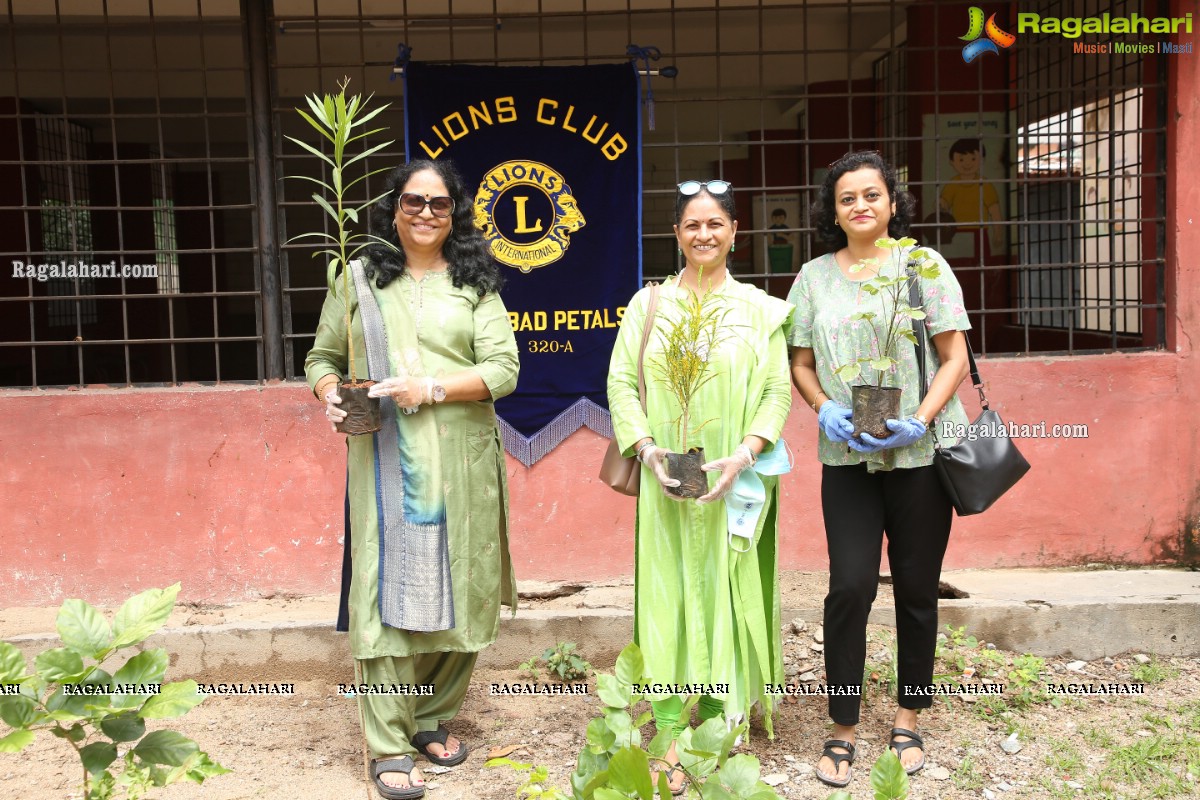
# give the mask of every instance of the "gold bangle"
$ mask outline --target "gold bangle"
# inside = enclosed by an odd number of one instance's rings
[[[811,404],[812,409],[816,412],[819,411],[819,405],[816,399],[823,395],[828,399],[829,399],[828,395],[821,390],[820,389],[814,397],[814,400]]]
[[[319,401],[325,402],[325,395],[329,386],[337,386],[340,382],[340,378],[332,375],[328,377],[332,380],[324,380],[316,386],[315,393]],[[325,391],[321,390],[324,385]]]

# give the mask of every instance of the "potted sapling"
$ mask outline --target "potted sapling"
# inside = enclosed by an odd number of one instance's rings
[[[709,357],[729,333],[723,326],[727,311],[721,308],[711,292],[702,297],[690,289],[685,298],[675,298],[678,314],[672,315],[669,324],[658,331],[663,350],[649,361],[650,370],[666,388],[680,409],[680,415],[670,423],[675,440],[679,443],[679,452],[669,452],[666,457],[668,476],[680,480],[680,486],[665,490],[676,496],[686,498],[699,498],[708,492],[707,475],[700,468],[706,462],[703,447],[689,447],[689,442],[696,442],[700,432],[712,419],[696,424],[692,417],[694,400],[698,391],[717,374],[711,367]],[[697,278],[703,280],[703,268]]]
[[[864,433],[880,439],[889,437],[892,432],[886,427],[886,419],[899,419],[902,388],[884,384],[894,379],[901,339],[915,345],[917,341],[912,326],[912,320],[923,320],[926,315],[922,309],[912,307],[909,302],[909,291],[913,280],[937,278],[940,273],[938,263],[929,257],[926,251],[913,248],[917,242],[911,238],[896,239],[890,237],[877,240],[875,246],[889,250],[890,257],[882,260],[875,258],[864,259],[849,268],[852,274],[871,267],[878,269],[876,275],[861,284],[861,290],[881,300],[882,312],[867,311],[854,313],[850,320],[866,322],[871,325],[876,335],[873,352],[838,367],[833,373],[848,383],[861,379],[865,367],[874,371],[875,382],[851,384],[853,436],[857,437]]]
[[[359,214],[379,200],[383,193],[357,206],[347,205],[346,196],[353,187],[374,175],[388,171],[387,167],[373,170],[347,181],[347,168],[392,144],[394,140],[383,142],[347,157],[346,146],[387,130],[383,128],[363,130],[363,126],[387,108],[386,104],[367,113],[366,108],[373,94],[364,99],[359,95],[346,98],[348,78],[340,82],[338,95],[312,95],[305,98],[312,113],[297,109],[301,117],[330,144],[333,153],[329,154],[291,135],[286,137],[322,161],[329,168],[331,184],[310,176],[294,175],[286,177],[316,183],[324,191],[312,193],[312,200],[333,220],[337,235],[324,230],[299,234],[287,243],[306,238],[317,238],[329,246],[312,254],[330,257],[326,276],[328,290],[335,295],[340,291],[344,304],[349,376],[337,386],[342,408],[348,414],[337,426],[338,431],[352,435],[372,433],[381,429],[379,398],[368,397],[368,390],[375,381],[358,379],[351,326],[351,292],[349,280],[349,262],[373,242],[397,250],[390,241],[370,234],[350,234],[348,223],[359,224]],[[341,281],[336,280],[340,269]]]

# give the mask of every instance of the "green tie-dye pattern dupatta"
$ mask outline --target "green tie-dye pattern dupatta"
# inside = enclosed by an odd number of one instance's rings
[[[383,624],[408,631],[432,632],[452,629],[455,624],[445,507],[437,430],[432,408],[419,408],[413,413],[403,413],[389,397],[381,400],[382,429],[373,436],[376,461],[376,501],[379,524],[379,608]],[[426,376],[420,355],[416,326],[407,304],[394,295],[376,294],[360,260],[351,262],[367,356],[369,377],[377,382],[388,377]]]

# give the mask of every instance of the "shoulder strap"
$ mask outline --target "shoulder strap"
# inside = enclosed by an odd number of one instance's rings
[[[639,398],[643,412],[646,410],[646,386],[644,376],[644,354],[652,331],[660,289],[660,285],[652,284],[646,315],[639,353],[637,370]]]
[[[923,400],[927,392],[926,361],[926,331],[924,323],[920,320],[912,319],[912,325],[916,339],[916,354],[919,373],[920,389],[919,402]],[[981,405],[984,410],[989,410],[989,404],[983,389],[983,383],[974,356],[968,333],[963,331],[966,342],[970,373],[974,388],[979,392]],[[909,303],[912,308],[922,308],[920,290],[916,278],[909,285]]]

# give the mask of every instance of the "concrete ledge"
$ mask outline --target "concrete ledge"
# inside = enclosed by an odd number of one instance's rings
[[[969,632],[1008,651],[1091,660],[1130,651],[1185,657],[1200,655],[1200,573],[1177,570],[1084,571],[1036,570],[945,572],[944,580],[972,596],[940,602],[940,623],[966,627]],[[337,598],[326,596],[196,613],[184,609],[147,645],[169,650],[172,680],[193,677],[206,682],[290,682],[306,680],[351,681],[352,667],[347,637],[332,630]],[[492,668],[512,668],[560,641],[576,641],[587,660],[606,669],[632,637],[632,585],[586,587],[552,599],[524,604],[517,617],[502,613],[500,634],[495,644],[481,653],[480,664]],[[821,619],[821,604],[812,587],[801,597],[791,596],[804,604],[783,609],[783,622],[799,617],[813,623]],[[49,634],[24,633],[8,637],[29,658],[58,642]],[[869,622],[895,626],[890,587],[882,586]],[[53,608],[24,625],[53,629]],[[198,624],[221,618],[219,624]]]

